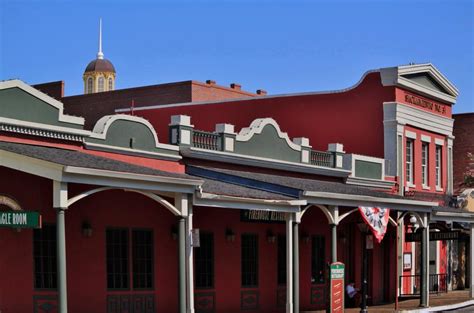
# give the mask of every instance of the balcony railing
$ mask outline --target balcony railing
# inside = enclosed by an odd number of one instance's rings
[[[400,295],[403,296],[408,296],[419,295],[421,287],[420,275],[403,275],[399,277]],[[447,274],[429,274],[429,291],[431,294],[446,293],[447,291]]]
[[[310,157],[310,164],[318,166],[327,167],[334,167],[334,157],[333,153],[329,152],[325,152],[321,151],[311,150]]]
[[[194,130],[193,133],[193,138],[192,143],[193,147],[210,150],[219,150],[219,142],[220,136],[217,134],[209,132],[200,131]]]

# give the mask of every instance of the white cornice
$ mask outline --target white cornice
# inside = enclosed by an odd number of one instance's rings
[[[404,125],[409,125],[432,132],[448,136],[452,136],[454,121],[453,119],[434,114],[399,102],[383,102],[384,112],[384,123],[391,121],[395,121]]]
[[[400,86],[408,89],[439,100],[454,104],[458,95],[458,89],[435,67],[430,62],[425,64],[407,65],[380,69],[382,84],[384,86]],[[424,86],[412,80],[403,77],[403,75],[417,74],[419,73],[425,73],[429,75],[448,92],[447,93],[441,92],[438,90]]]
[[[61,122],[69,123],[83,126],[85,121],[83,117],[72,116],[64,114],[64,107],[63,103],[34,88],[20,80],[16,79],[14,80],[0,81],[0,90],[12,88],[18,88],[45,102],[51,106],[59,110],[59,114],[58,119]]]
[[[306,191],[303,194],[304,199],[307,199],[308,203],[318,203],[330,205],[359,206],[385,206],[395,210],[408,211],[412,210],[417,211],[430,211],[439,204],[436,202],[432,202],[413,200],[390,198],[386,198],[358,195],[324,192]]]
[[[347,170],[310,165],[300,163],[290,162],[272,159],[238,154],[219,151],[196,148],[181,148],[181,154],[186,157],[201,159],[220,162],[225,162],[235,164],[252,166],[275,169],[287,171],[291,171],[337,177],[348,177],[351,172]]]
[[[306,200],[283,200],[261,199],[250,198],[222,195],[200,192],[196,192],[193,198],[193,205],[197,206],[216,207],[235,209],[257,210],[287,212],[300,212],[300,206],[307,204]]]
[[[392,189],[396,182],[380,180],[366,178],[352,177],[348,177],[346,181],[346,184],[351,185],[356,185],[360,186],[377,188],[388,189]]]

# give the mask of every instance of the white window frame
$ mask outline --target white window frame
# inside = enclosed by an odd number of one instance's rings
[[[440,145],[435,145],[435,172],[436,188],[438,191],[442,191],[442,146]]]
[[[111,91],[113,90],[113,80],[112,78],[108,78],[108,90]]]
[[[413,168],[414,158],[414,140],[410,138],[406,138],[406,149],[405,153],[406,157],[406,166],[405,170],[407,185],[413,188],[414,184],[414,175],[413,171],[414,167]]]
[[[422,141],[421,154],[421,163],[422,183],[422,187],[429,190],[429,144],[430,143]]]

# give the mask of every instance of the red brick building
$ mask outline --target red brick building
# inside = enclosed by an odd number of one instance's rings
[[[464,188],[469,187],[465,185],[465,176],[468,175],[474,176],[474,113],[464,113],[462,114],[454,114],[453,117],[455,119],[454,130],[455,141],[454,142],[454,172],[453,176],[454,182],[454,193],[459,194]]]
[[[368,252],[368,292],[371,304],[394,301],[400,295],[420,295],[420,305],[428,306],[430,292],[444,292],[451,288],[449,239],[462,239],[456,222],[474,223],[474,214],[447,207],[453,188],[453,121],[451,112],[458,90],[430,63],[380,69],[367,72],[356,86],[339,91],[269,96],[244,92],[236,85],[230,88],[190,81],[68,97],[63,97],[63,83],[36,85],[54,99],[17,80],[0,83],[0,176],[0,186],[2,214],[31,210],[43,216],[43,228],[22,230],[0,229],[0,243],[5,253],[0,258],[0,309],[4,312],[137,312],[295,312],[327,308],[330,263],[341,261],[346,265],[345,280],[363,286],[361,254]],[[364,207],[390,209],[385,225],[387,232],[381,243],[368,244],[361,212]],[[17,282],[21,293],[9,287]]]

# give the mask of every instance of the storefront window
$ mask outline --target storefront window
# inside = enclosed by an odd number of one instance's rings
[[[325,279],[324,271],[325,267],[325,240],[324,236],[318,235],[314,235],[316,236],[312,236],[312,255],[311,253],[312,258],[311,262],[312,266],[312,272],[311,283],[314,284],[324,283]]]
[[[258,236],[255,234],[242,234],[241,241],[241,263],[242,287],[258,287]]]
[[[152,289],[154,276],[153,259],[154,252],[153,247],[153,230],[132,229],[132,249],[131,253],[132,257],[132,263],[130,267],[130,259],[129,230],[125,228],[111,228],[106,230],[106,247],[107,269],[107,285],[108,289],[114,289],[118,290],[129,289],[130,285],[130,268],[132,268],[133,274],[133,289]]]
[[[153,288],[153,274],[154,270],[153,265],[153,232],[150,230],[132,230],[132,241],[133,251],[132,255],[133,273],[133,287],[137,289],[149,289]]]
[[[286,283],[286,236],[284,235],[278,235],[278,243],[277,241],[278,246],[277,257],[278,257],[277,262],[277,280],[279,285],[285,285]]]
[[[33,229],[33,244],[34,266],[34,287],[37,289],[57,289],[57,263],[56,240],[56,225],[43,225],[41,229]]]
[[[201,232],[199,237],[200,241],[200,247],[195,249],[194,255],[195,261],[195,284],[196,288],[214,288],[214,240],[213,233]]]

